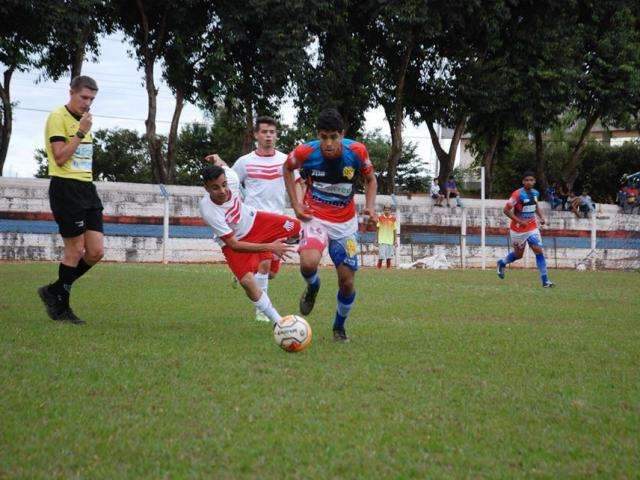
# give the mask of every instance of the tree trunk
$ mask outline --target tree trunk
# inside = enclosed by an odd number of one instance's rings
[[[495,153],[502,133],[502,128],[499,128],[488,136],[488,146],[483,156],[482,163],[485,168],[485,187],[486,197],[491,197],[492,192],[493,176],[496,159]]]
[[[178,130],[179,122],[184,103],[184,94],[179,88],[176,92],[176,103],[172,119],[168,137],[167,148],[168,179],[168,183],[175,183],[176,173],[176,148],[178,136]]]
[[[83,63],[85,58],[85,53],[86,43],[90,34],[90,26],[87,22],[87,25],[83,29],[78,40],[75,45],[75,48],[72,54],[70,69],[71,79],[81,75]]]
[[[153,178],[156,183],[168,183],[168,173],[163,158],[161,141],[156,132],[157,95],[158,91],[155,85],[153,76],[154,68],[154,62],[145,59],[145,84],[148,96],[148,113],[145,121],[146,131],[146,136],[152,167]]]
[[[254,149],[254,140],[253,129],[254,125],[253,110],[253,104],[251,98],[244,99],[245,119],[245,133],[243,138],[242,151],[243,155],[249,153]]]
[[[588,118],[577,143],[570,153],[569,160],[563,174],[566,185],[569,190],[573,190],[573,185],[578,175],[578,170],[581,163],[581,155],[586,145],[586,140],[589,133],[599,117],[599,113],[595,113],[590,117]]]
[[[538,127],[534,128],[535,146],[536,170],[536,176],[537,182],[542,198],[546,198],[546,192],[548,185],[548,181],[546,177],[546,170],[544,160],[544,147],[542,135],[542,129]]]
[[[157,183],[168,183],[169,179],[169,173],[162,154],[162,143],[160,138],[156,135],[157,90],[154,80],[154,66],[157,56],[157,52],[149,50],[149,25],[142,0],[137,0],[136,3],[140,17],[143,37],[141,44],[143,55],[145,78],[145,87],[147,91],[148,99],[148,113],[145,121],[147,142],[151,161],[153,179]],[[164,43],[164,30],[163,28],[157,38],[158,49]]]
[[[443,149],[438,138],[438,136],[431,122],[427,121],[427,125],[435,152],[440,166],[438,179],[442,189],[444,185],[453,171],[458,145],[461,137],[464,131],[465,121],[464,118],[459,120],[455,127],[451,142],[450,148],[448,152]]]
[[[392,120],[387,109],[385,109],[390,128],[391,138],[391,148],[388,160],[387,177],[387,192],[392,195],[395,191],[395,180],[397,171],[397,167],[402,154],[403,142],[402,131],[404,116],[404,94],[407,70],[410,62],[414,44],[413,35],[411,35],[408,40],[405,52],[401,63],[396,82],[395,99],[393,106]]]
[[[12,131],[12,108],[10,94],[10,84],[12,75],[16,67],[11,66],[8,70],[5,71],[3,76],[4,78],[3,83],[0,87],[0,98],[2,102],[2,114],[0,120],[0,177],[3,173],[4,163],[5,163]]]

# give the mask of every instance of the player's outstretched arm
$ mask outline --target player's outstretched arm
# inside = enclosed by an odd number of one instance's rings
[[[371,222],[378,222],[378,216],[375,210],[375,204],[377,192],[377,180],[373,171],[371,171],[364,175],[365,191],[365,208],[363,212],[365,215],[369,215]]]
[[[279,257],[287,257],[295,251],[297,247],[293,245],[286,244],[283,239],[273,242],[264,244],[248,242],[238,240],[233,234],[229,236],[222,238],[226,246],[237,252],[269,252],[273,253]]]

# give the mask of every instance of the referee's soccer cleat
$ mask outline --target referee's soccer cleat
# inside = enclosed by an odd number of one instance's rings
[[[42,301],[45,306],[48,315],[51,319],[56,321],[63,320],[61,317],[62,313],[66,310],[66,306],[64,300],[60,296],[53,293],[49,290],[49,286],[45,285],[37,289],[38,294]]]
[[[503,260],[501,259],[497,261],[497,274],[500,279],[504,279],[505,277],[505,268],[506,266]]]
[[[342,330],[338,329],[334,329],[333,332],[333,340],[336,342],[346,343],[350,341],[349,337],[346,334],[345,330],[343,328]]]
[[[85,324],[86,322],[78,317],[69,306],[60,316],[59,320],[65,321],[73,324],[80,325]]]
[[[316,297],[319,291],[319,287],[314,289],[308,284],[300,299],[299,307],[301,315],[308,315],[313,310],[315,303]]]
[[[549,281],[548,281],[542,285],[544,289],[545,288],[552,288],[556,285],[553,282]]]

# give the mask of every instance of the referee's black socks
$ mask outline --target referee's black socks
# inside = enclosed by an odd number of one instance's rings
[[[76,271],[77,267],[73,267],[60,263],[59,266],[59,276],[58,280],[50,285],[50,291],[55,294],[61,296],[64,300],[68,301],[71,287],[76,278]]]
[[[81,258],[75,270],[75,278],[76,280],[86,273],[93,265],[89,265],[89,264],[85,262],[84,258]]]

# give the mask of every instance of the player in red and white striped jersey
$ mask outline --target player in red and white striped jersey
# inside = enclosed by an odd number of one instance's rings
[[[229,168],[212,165],[203,170],[203,182],[207,193],[200,201],[201,216],[212,229],[216,240],[221,246],[229,267],[256,308],[273,323],[279,321],[281,317],[273,307],[267,294],[256,281],[255,276],[259,263],[265,259],[270,260],[274,255],[280,258],[294,252],[297,248],[282,241],[298,235],[302,226],[297,219],[270,212],[258,211],[253,207],[243,203],[238,189],[234,189],[232,185],[238,185],[235,172]]]
[[[272,117],[264,116],[259,116],[256,120],[254,127],[254,137],[256,141],[257,149],[237,159],[232,167],[244,189],[244,203],[258,210],[283,214],[286,207],[287,194],[284,183],[282,169],[287,155],[275,149],[277,138],[277,123]],[[268,283],[280,270],[281,259],[275,256],[271,259],[262,260],[254,277],[264,291],[268,293]],[[256,320],[261,321],[269,320],[256,309]],[[206,158],[214,163],[213,155]],[[223,164],[218,157],[217,162],[220,166]],[[296,178],[300,178],[297,171]]]

